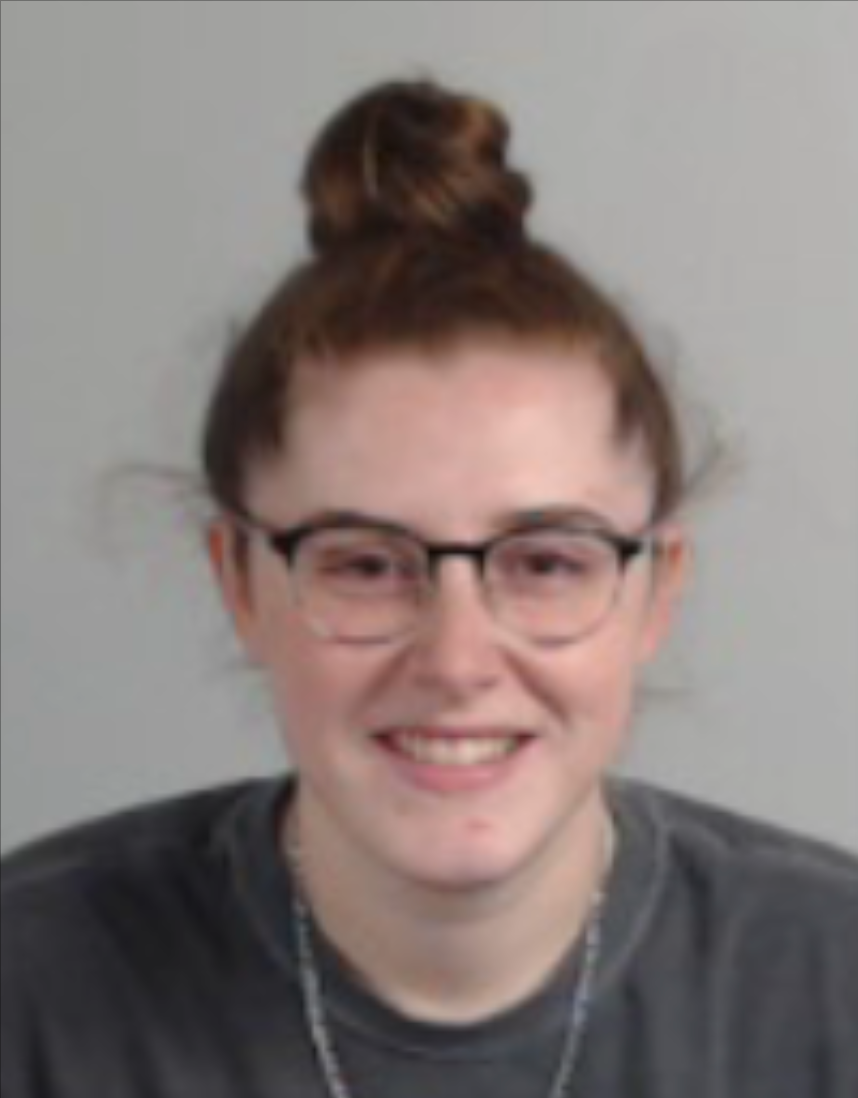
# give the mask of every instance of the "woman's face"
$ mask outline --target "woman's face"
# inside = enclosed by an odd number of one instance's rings
[[[423,885],[463,889],[502,880],[552,849],[562,849],[586,816],[600,810],[600,781],[623,747],[638,669],[654,654],[666,630],[683,556],[681,535],[667,530],[667,551],[655,561],[646,555],[631,562],[616,610],[597,632],[576,643],[548,649],[508,632],[487,610],[472,561],[449,557],[440,567],[435,605],[414,636],[378,645],[357,645],[322,639],[309,628],[291,599],[288,567],[261,541],[254,540],[247,569],[239,572],[231,562],[228,534],[215,532],[211,542],[224,589],[246,647],[268,680],[291,760],[300,774],[304,824],[325,833],[343,849]],[[584,351],[488,344],[462,347],[436,360],[418,352],[391,352],[307,385],[290,424],[288,453],[255,473],[247,502],[250,512],[270,525],[290,527],[325,511],[350,511],[406,527],[430,541],[484,540],[513,523],[519,513],[561,508],[594,516],[619,533],[638,533],[648,522],[653,490],[648,468],[639,449],[616,441],[611,389]],[[491,762],[486,740],[515,749]],[[463,740],[478,740],[473,748],[454,749]]]

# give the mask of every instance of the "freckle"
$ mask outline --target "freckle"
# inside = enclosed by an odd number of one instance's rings
[[[468,826],[469,831],[476,834],[482,834],[492,831],[492,824],[487,820],[478,818],[469,821]]]

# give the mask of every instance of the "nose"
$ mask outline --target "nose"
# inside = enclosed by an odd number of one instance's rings
[[[486,599],[479,575],[472,561],[448,559],[437,572],[432,602],[427,608],[420,629],[411,640],[411,656],[417,677],[421,684],[461,699],[490,688],[499,680],[504,664],[498,624]]]

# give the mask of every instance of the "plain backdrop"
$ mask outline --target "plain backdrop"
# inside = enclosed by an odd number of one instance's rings
[[[2,0],[2,480],[2,836],[7,846],[75,819],[206,784],[275,770],[285,765],[262,688],[240,661],[211,585],[191,513],[167,481],[127,475],[129,462],[150,462],[193,470],[200,414],[223,346],[281,270],[303,254],[303,225],[296,184],[307,141],[331,110],[364,85],[387,77],[429,74],[498,99],[515,122],[515,154],[539,187],[535,225],[622,298],[732,444],[733,474],[693,514],[698,547],[695,582],[676,641],[647,694],[628,767],[657,781],[856,847],[858,841],[858,5],[852,2],[623,2],[360,2]]]

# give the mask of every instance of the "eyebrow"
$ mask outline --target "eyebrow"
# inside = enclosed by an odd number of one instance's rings
[[[502,513],[495,518],[492,525],[500,529],[514,529],[522,527],[557,526],[568,526],[614,530],[617,524],[608,516],[591,508],[578,505],[562,504],[553,504],[540,507],[517,510]]]
[[[546,527],[566,526],[581,529],[617,532],[618,526],[610,517],[592,508],[568,504],[549,504],[541,506],[500,512],[488,522],[491,529],[500,532]],[[387,516],[348,509],[324,509],[310,513],[301,523],[302,526],[347,525],[373,526],[409,534],[421,533],[419,529]]]

